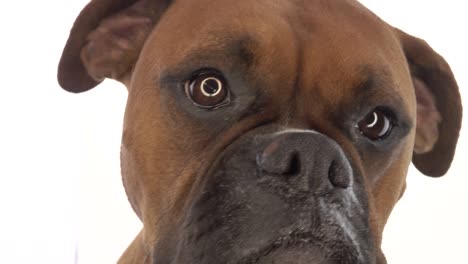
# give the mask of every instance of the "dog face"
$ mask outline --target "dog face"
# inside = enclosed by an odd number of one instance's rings
[[[121,156],[124,185],[133,208],[144,224],[142,243],[147,256],[155,263],[219,263],[220,259],[230,263],[385,263],[380,244],[383,227],[394,205],[404,192],[406,173],[411,159],[419,170],[430,176],[442,176],[449,167],[455,148],[461,121],[461,105],[457,86],[446,62],[424,42],[391,27],[355,1],[309,1],[305,4],[294,1],[116,1],[94,0],[84,9],[73,28],[59,67],[59,81],[65,89],[75,92],[87,91],[105,78],[113,78],[125,83],[129,92],[125,117]]]

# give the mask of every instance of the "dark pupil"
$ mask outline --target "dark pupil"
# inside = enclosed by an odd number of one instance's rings
[[[218,83],[217,81],[213,79],[210,79],[203,82],[203,86],[202,88],[205,92],[206,93],[211,95],[216,94],[216,93],[219,89]]]
[[[370,114],[366,117],[366,121],[365,121],[367,125],[371,125],[374,124],[376,117],[378,120],[378,113],[377,115],[373,114],[376,112],[374,112]],[[372,126],[375,127],[375,126],[376,125]]]

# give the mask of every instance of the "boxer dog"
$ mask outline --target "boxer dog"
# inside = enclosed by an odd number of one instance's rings
[[[411,161],[425,175],[436,177],[444,175],[451,164],[461,124],[462,107],[457,85],[448,64],[422,40],[409,35],[387,24],[356,1],[240,0],[92,0],[77,18],[63,52],[58,71],[59,84],[68,91],[79,93],[93,88],[106,78],[118,80],[129,89],[124,122],[121,155],[123,181],[130,203],[145,226],[120,259],[119,263],[184,264],[252,263],[312,264],[353,263],[387,263],[380,247],[384,226],[395,204],[404,193],[407,170]]]

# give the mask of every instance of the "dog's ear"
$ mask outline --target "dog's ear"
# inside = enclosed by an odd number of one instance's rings
[[[416,133],[413,157],[412,162],[419,171],[428,176],[437,177],[444,175],[450,167],[455,151],[461,125],[462,115],[462,106],[457,84],[449,66],[445,60],[438,54],[424,41],[396,29],[397,35],[399,38],[411,72],[417,103],[417,118]]]
[[[66,90],[72,92],[81,92],[86,91],[96,86],[106,78],[121,80],[130,73],[138,57],[145,40],[160,17],[169,4],[169,0],[92,0],[80,13],[72,28],[58,67],[58,82]]]

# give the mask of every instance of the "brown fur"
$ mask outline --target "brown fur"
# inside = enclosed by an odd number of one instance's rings
[[[388,25],[355,1],[211,1],[175,1],[168,5],[166,1],[117,1],[93,0],[83,11],[72,30],[59,67],[59,81],[65,89],[75,92],[85,91],[95,86],[106,77],[117,79],[125,83],[129,90],[121,152],[122,173],[127,194],[135,211],[143,222],[144,228],[121,258],[119,263],[149,263],[152,247],[158,243],[158,236],[178,221],[194,184],[201,179],[219,153],[241,135],[262,124],[275,122],[286,127],[316,129],[337,141],[360,167],[366,178],[370,202],[371,226],[379,249],[384,226],[394,206],[404,191],[407,169],[412,159],[417,168],[427,175],[440,176],[446,172],[452,160],[461,120],[461,104],[456,83],[446,62],[425,43]],[[245,41],[253,56],[246,74],[264,89],[258,112],[237,122],[232,126],[212,126],[198,122],[185,113],[168,91],[159,85],[164,74],[178,68],[182,62],[194,54],[224,52],[239,39]],[[383,157],[362,154],[331,120],[339,120],[340,116],[333,115],[350,109],[361,93],[362,84],[375,74],[381,77],[377,81],[380,88],[365,95],[373,99],[372,103],[391,98],[399,102],[413,124],[408,135]],[[237,65],[230,58],[202,56],[193,63],[228,70]],[[427,115],[417,109],[413,78],[417,78],[423,93],[429,93],[436,101],[428,99],[426,105],[435,116]],[[439,126],[425,126],[420,122],[426,118],[431,122],[441,121]],[[418,153],[412,156],[416,138]],[[380,253],[378,263],[385,263],[384,256]]]

